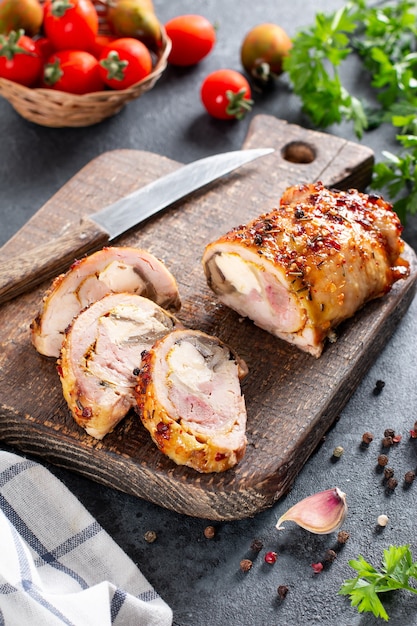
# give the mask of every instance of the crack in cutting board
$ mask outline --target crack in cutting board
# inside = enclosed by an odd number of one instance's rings
[[[243,148],[274,147],[275,152],[230,174],[123,236],[117,243],[145,248],[164,261],[177,280],[183,304],[178,316],[185,325],[217,336],[234,348],[249,365],[249,374],[243,383],[248,415],[248,445],[246,455],[237,467],[221,474],[202,475],[175,464],[158,451],[133,411],[103,441],[95,441],[74,423],[63,398],[54,360],[41,357],[31,345],[29,324],[35,316],[48,283],[0,307],[0,439],[14,447],[102,483],[183,514],[214,520],[229,520],[247,518],[271,506],[290,489],[298,473],[326,433],[407,310],[415,291],[417,268],[415,253],[407,246],[406,255],[411,265],[410,278],[398,282],[387,296],[366,306],[339,329],[337,342],[329,345],[318,360],[275,338],[216,302],[206,284],[200,260],[205,245],[231,228],[275,207],[284,189],[291,184],[318,181],[343,189],[354,187],[362,190],[370,181],[374,155],[370,149],[327,134],[310,131],[270,116],[254,116]],[[104,153],[88,164],[35,214],[31,220],[0,250],[0,258],[13,260],[13,254],[50,240],[73,222],[181,165],[153,153],[133,150],[117,150]],[[305,145],[314,157],[307,163],[286,160],[288,146]]]

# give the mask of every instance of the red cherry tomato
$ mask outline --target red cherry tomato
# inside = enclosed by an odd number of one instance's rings
[[[44,37],[40,37],[35,40],[35,44],[38,51],[41,57],[43,58],[44,62],[46,62],[50,56],[55,50],[50,40]]]
[[[90,51],[95,57],[99,59],[103,51],[106,46],[114,41],[120,37],[113,35],[96,35],[95,42],[93,47]]]
[[[98,60],[91,54],[85,51],[75,50],[63,50],[56,52],[50,56],[44,68],[44,72],[43,83],[45,87],[70,93],[77,94],[82,94],[104,90],[104,84],[101,78]]]
[[[0,77],[16,82],[29,87],[34,85],[40,77],[42,69],[43,62],[35,43],[32,39],[22,34],[24,31],[12,31],[7,35],[0,35]]]
[[[251,99],[251,89],[249,84],[245,77],[240,73],[236,71],[227,69],[222,69],[209,74],[202,83],[201,92],[201,99],[208,113],[214,117],[220,119],[242,119],[247,112],[251,109],[253,102]]]
[[[91,0],[46,0],[44,7],[44,30],[47,37],[52,43],[56,50],[60,50],[69,49],[90,51],[94,45],[96,37],[98,33],[98,15],[95,7]]]
[[[168,36],[171,40],[172,46],[168,59],[171,64],[181,66],[188,66],[197,64],[211,51],[216,41],[216,32],[212,24],[203,16],[191,14],[187,15],[178,16],[172,19],[165,24],[165,28]]]
[[[147,47],[140,41],[136,39],[127,37],[125,38],[119,38],[104,48],[99,61],[101,76],[106,85],[114,89],[125,89],[140,81],[150,74],[152,67],[152,57]]]

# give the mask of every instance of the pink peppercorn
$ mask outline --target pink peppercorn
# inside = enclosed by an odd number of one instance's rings
[[[316,574],[320,573],[323,569],[324,567],[322,563],[320,562],[316,563],[313,563],[312,566],[313,569]]]
[[[264,558],[265,562],[269,564],[273,564],[276,562],[277,558],[277,553],[272,551],[270,551],[266,553]]]

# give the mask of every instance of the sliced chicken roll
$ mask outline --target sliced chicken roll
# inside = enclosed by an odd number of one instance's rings
[[[134,389],[143,351],[151,348],[155,341],[170,332],[180,324],[175,318],[152,301],[139,295],[125,293],[107,295],[84,310],[73,320],[65,335],[58,366],[64,396],[75,420],[91,436],[101,439],[115,427],[135,403]]]
[[[344,320],[350,317],[369,300],[382,296],[389,291],[393,283],[408,274],[408,263],[400,257],[405,245],[401,238],[402,226],[391,206],[381,198],[351,190],[347,192],[329,190],[320,183],[290,187],[284,194],[278,208],[258,217],[246,225],[237,227],[206,247],[202,260],[208,284],[224,304],[254,321],[256,325],[312,354],[317,357],[321,355],[326,338],[334,336],[334,328]]]
[[[46,356],[58,357],[66,328],[77,314],[87,306],[108,294],[127,292],[147,297],[165,309],[174,312],[180,309],[181,305],[176,280],[161,261],[145,250],[132,247],[107,247],[73,263],[69,270],[55,279],[43,299],[41,310],[31,325],[32,342],[38,352]]]
[[[248,372],[245,363],[232,353],[229,347],[216,338],[194,330],[176,330],[160,340],[144,355],[136,389],[138,414],[159,449],[179,465],[186,465],[200,472],[220,472],[235,466],[243,456],[246,448],[246,410],[239,379]]]

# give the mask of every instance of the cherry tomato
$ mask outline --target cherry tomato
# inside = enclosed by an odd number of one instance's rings
[[[53,45],[56,50],[72,49],[89,51],[93,48],[98,31],[98,15],[95,7],[91,0],[46,0],[44,7],[44,30],[46,35]]]
[[[45,37],[40,37],[35,40],[35,44],[38,51],[41,57],[43,58],[44,62],[46,62],[50,56],[55,50],[51,42]]]
[[[150,74],[152,67],[152,59],[149,51],[143,43],[136,39],[127,37],[118,39],[104,48],[99,61],[101,76],[106,85],[114,89],[125,89],[138,82]]]
[[[90,51],[95,57],[99,59],[105,47],[109,44],[119,38],[114,35],[100,35],[100,34],[96,36],[94,46]]]
[[[203,82],[201,88],[201,99],[208,113],[214,117],[220,119],[242,119],[251,108],[253,103],[251,99],[251,89],[249,84],[245,77],[240,73],[234,70],[226,69],[222,69],[214,72],[208,75]]]
[[[32,39],[22,34],[22,31],[12,31],[7,35],[0,35],[0,76],[7,79],[21,84],[27,86],[31,86],[36,83],[41,74],[43,62],[35,43]]]
[[[198,63],[209,54],[216,42],[216,32],[212,24],[203,16],[190,14],[192,15],[186,15],[178,16],[172,19],[165,24],[166,32],[172,43],[172,48],[168,60],[171,64],[179,66],[190,66]]]
[[[34,36],[40,31],[43,18],[43,10],[39,0],[0,0],[0,32],[6,34],[13,30],[16,31],[20,29],[24,30],[26,36]]]
[[[104,84],[100,74],[100,69],[98,60],[89,52],[77,50],[62,50],[54,53],[50,56],[44,68],[43,82],[43,86],[53,89],[75,94],[82,94],[104,90]]]
[[[288,54],[292,46],[291,39],[287,34],[280,26],[269,23],[265,23],[254,27],[245,37],[241,47],[241,61],[244,68],[253,79],[265,83],[275,76],[282,74],[283,70],[283,60]]]

